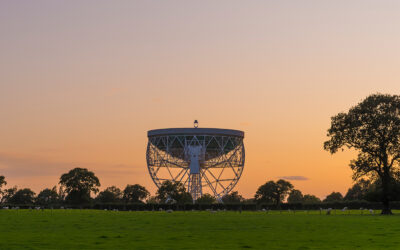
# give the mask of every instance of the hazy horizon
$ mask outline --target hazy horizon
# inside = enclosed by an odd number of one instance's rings
[[[146,186],[153,195],[156,189],[147,171],[145,155],[148,129],[177,127],[191,127],[194,119],[199,120],[199,127],[212,127],[244,130],[245,134],[246,160],[243,175],[235,189],[246,198],[252,197],[259,186],[270,180],[286,178],[304,193],[314,194],[322,198],[333,191],[345,193],[352,184],[352,173],[348,165],[354,154],[346,151],[332,155],[322,149],[331,117],[350,108],[369,95],[375,93],[400,94],[400,29],[400,2],[394,1],[250,1],[209,1],[195,2],[173,1],[160,2],[152,1],[91,1],[79,2],[45,1],[1,1],[0,6],[0,118],[0,174],[5,176],[9,186],[29,187],[36,191],[57,185],[60,175],[75,167],[89,168],[99,177],[103,189],[114,184],[120,188],[136,183]]]

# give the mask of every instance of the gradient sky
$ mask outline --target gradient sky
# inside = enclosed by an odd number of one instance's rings
[[[30,187],[37,192],[58,183],[59,176],[74,167],[85,167],[95,172],[100,179],[103,188],[114,184],[122,188],[127,184],[144,184],[154,195],[155,187],[148,174],[145,159],[148,129],[174,127],[191,127],[194,119],[198,119],[201,126],[245,130],[246,162],[244,172],[236,189],[247,198],[253,196],[258,186],[271,179],[288,178],[300,191],[323,197],[333,191],[345,192],[352,185],[351,172],[348,163],[355,153],[346,151],[331,155],[322,149],[331,116],[347,110],[371,93],[400,94],[400,1],[159,1],[10,1],[0,1],[0,174],[5,175],[9,186]]]

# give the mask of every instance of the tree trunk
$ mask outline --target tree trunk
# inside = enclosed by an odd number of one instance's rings
[[[392,213],[389,203],[390,201],[389,196],[390,188],[389,190],[390,182],[390,177],[388,171],[385,171],[382,180],[382,186],[383,190],[382,195],[383,208],[381,214],[384,215],[391,215]]]

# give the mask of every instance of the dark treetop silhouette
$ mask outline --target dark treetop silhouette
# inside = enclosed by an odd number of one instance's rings
[[[173,203],[175,202],[181,204],[192,202],[192,198],[190,194],[186,190],[185,186],[181,183],[179,182],[175,182],[167,180],[162,183],[157,192],[157,199],[163,203]]]
[[[142,201],[146,199],[150,194],[145,187],[142,186],[138,184],[133,184],[135,185],[127,185],[123,192],[123,200],[128,203],[137,203]]]
[[[66,198],[69,202],[79,204],[86,203],[90,202],[90,196],[91,192],[97,193],[100,182],[93,172],[85,168],[75,168],[64,174],[60,178],[60,184],[64,187],[67,194],[68,194]]]
[[[255,199],[259,202],[274,202],[278,207],[280,204],[285,198],[293,188],[293,185],[289,182],[282,179],[281,179],[276,182],[272,181],[270,181],[259,187],[255,195]]]
[[[296,189],[293,189],[289,194],[287,201],[290,203],[299,203],[303,202],[303,199],[304,197],[301,191]]]
[[[120,202],[122,199],[122,191],[118,188],[115,186],[110,186],[112,187],[108,187],[104,190],[100,192],[99,193],[96,198],[96,200],[102,203],[113,203]]]

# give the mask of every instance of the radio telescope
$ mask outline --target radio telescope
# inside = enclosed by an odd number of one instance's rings
[[[158,188],[159,188],[164,181],[174,181],[183,183],[186,188],[195,202],[203,193],[209,193],[215,196],[217,200],[221,200],[222,196],[230,192],[236,185],[243,171],[245,159],[245,151],[243,141],[244,135],[243,131],[227,129],[207,128],[198,128],[197,119],[194,124],[194,128],[180,128],[158,129],[148,131],[148,141],[146,157],[148,169],[151,177]]]

